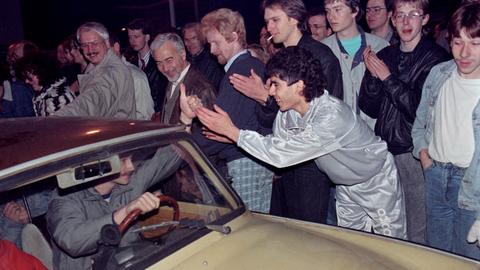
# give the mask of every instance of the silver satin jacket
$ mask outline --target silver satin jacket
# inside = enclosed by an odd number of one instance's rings
[[[293,110],[278,113],[273,126],[273,135],[263,136],[253,131],[241,130],[237,144],[253,156],[276,167],[286,167],[314,159],[318,167],[326,173],[334,183],[344,185],[352,185],[366,181],[380,173],[386,162],[393,162],[387,159],[388,151],[385,142],[375,135],[365,122],[358,117],[347,104],[332,96],[326,91],[323,95],[311,101],[308,111],[303,117],[297,112]]]

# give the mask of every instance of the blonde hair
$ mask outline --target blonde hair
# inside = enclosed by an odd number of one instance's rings
[[[245,27],[244,20],[240,13],[226,8],[222,8],[213,11],[207,14],[202,18],[201,22],[202,32],[205,37],[207,32],[213,29],[217,30],[228,42],[233,42],[233,33],[235,32],[238,37],[238,41],[242,48],[244,48],[247,46],[246,37],[246,32]]]

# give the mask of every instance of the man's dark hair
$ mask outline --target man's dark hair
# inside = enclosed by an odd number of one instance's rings
[[[394,8],[393,1],[394,0],[384,0],[385,5],[387,10],[387,12],[389,12],[393,11],[393,6]]]
[[[462,5],[452,16],[450,20],[449,24],[447,28],[448,32],[447,38],[448,38],[450,42],[453,38],[460,37],[460,32],[464,29],[465,33],[471,38],[476,38],[480,37],[480,2],[473,2]]]
[[[307,13],[307,19],[306,23],[308,26],[308,21],[311,17],[316,16],[324,16],[325,18],[326,25],[327,29],[329,29],[331,28],[327,18],[325,8],[322,6],[317,6],[309,9]]]
[[[109,42],[111,47],[113,47],[115,43],[118,43],[121,48],[121,43],[119,37],[115,34],[111,32],[109,32]]]
[[[326,16],[326,14],[325,10],[323,6],[317,6],[319,7],[315,7],[309,8],[309,9],[307,13],[307,18],[309,18],[315,16]]]
[[[326,80],[324,76],[320,62],[308,51],[298,46],[291,46],[283,49],[276,53],[269,61],[266,66],[266,73],[268,77],[276,76],[282,80],[286,81],[289,86],[301,80],[304,82],[305,87],[303,91],[303,95],[308,103],[309,102],[316,97],[323,95],[326,84]]]
[[[48,87],[57,81],[61,78],[60,72],[56,60],[45,53],[38,52],[36,53],[32,53],[27,55],[18,61],[15,68],[15,72],[18,78],[24,82],[27,78],[27,72],[37,76],[39,81],[39,85],[44,87]]]
[[[128,23],[127,28],[133,30],[141,30],[143,34],[147,35],[148,34],[153,38],[152,28],[151,25],[150,21],[142,18],[137,18]]]
[[[283,12],[285,12],[288,17],[296,19],[298,22],[298,28],[302,31],[306,31],[306,21],[307,11],[304,2],[301,0],[264,0],[262,3],[262,9],[264,10],[267,8],[279,7]]]

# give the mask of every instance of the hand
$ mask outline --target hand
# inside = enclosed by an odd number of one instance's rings
[[[213,132],[205,128],[203,128],[203,130],[202,134],[207,138],[211,140],[213,140],[224,143],[229,143],[229,144],[233,143],[233,141],[226,137]]]
[[[215,111],[212,111],[206,108],[202,107],[198,108],[196,111],[197,116],[204,126],[205,126],[210,130],[220,135],[223,135],[235,142],[238,140],[239,133],[239,129],[234,125],[228,114],[215,104],[214,106]]]
[[[193,96],[186,96],[186,89],[184,84],[182,83],[180,86],[180,108],[182,113],[185,119],[181,119],[183,124],[189,124],[193,121],[191,120],[196,117],[196,115],[194,111],[198,106],[202,106],[201,100],[195,95]]]
[[[21,205],[13,201],[9,201],[5,206],[3,213],[4,216],[14,222],[22,224],[25,224],[29,222],[28,214],[26,208]]]
[[[370,47],[368,47],[364,50],[363,55],[365,64],[367,68],[373,76],[378,78],[383,81],[391,75],[391,73],[387,65],[372,51]]]
[[[470,229],[467,235],[467,242],[472,243],[478,242],[477,243],[477,245],[480,246],[480,220],[477,219],[473,224]]]
[[[260,76],[257,75],[253,69],[250,70],[251,75],[247,77],[239,74],[234,74],[229,77],[230,82],[234,87],[237,90],[248,97],[253,99],[262,104],[265,104],[267,100],[269,95],[268,88],[266,88]]]
[[[378,78],[372,65],[370,58],[370,54],[373,53],[370,46],[367,46],[363,52],[363,57],[365,65],[367,69],[371,74],[373,77]]]
[[[127,215],[134,210],[137,209],[141,210],[142,214],[149,212],[154,209],[158,208],[160,204],[160,200],[157,196],[161,194],[158,192],[153,193],[146,192],[142,194],[142,195],[125,206],[121,208],[114,213],[114,219],[117,224],[120,224]]]
[[[428,151],[428,149],[424,148],[425,149],[421,149],[419,154],[420,158],[421,165],[423,169],[424,170],[428,169],[433,164],[433,160],[430,157]]]

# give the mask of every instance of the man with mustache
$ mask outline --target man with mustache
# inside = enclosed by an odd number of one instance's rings
[[[114,118],[125,118],[136,119],[136,110],[134,94],[134,84],[132,76],[129,69],[115,53],[110,49],[109,40],[109,33],[105,26],[96,22],[88,22],[77,28],[77,36],[82,52],[89,63],[84,74],[78,76],[80,94],[74,101],[55,113],[56,116],[92,116]]]

